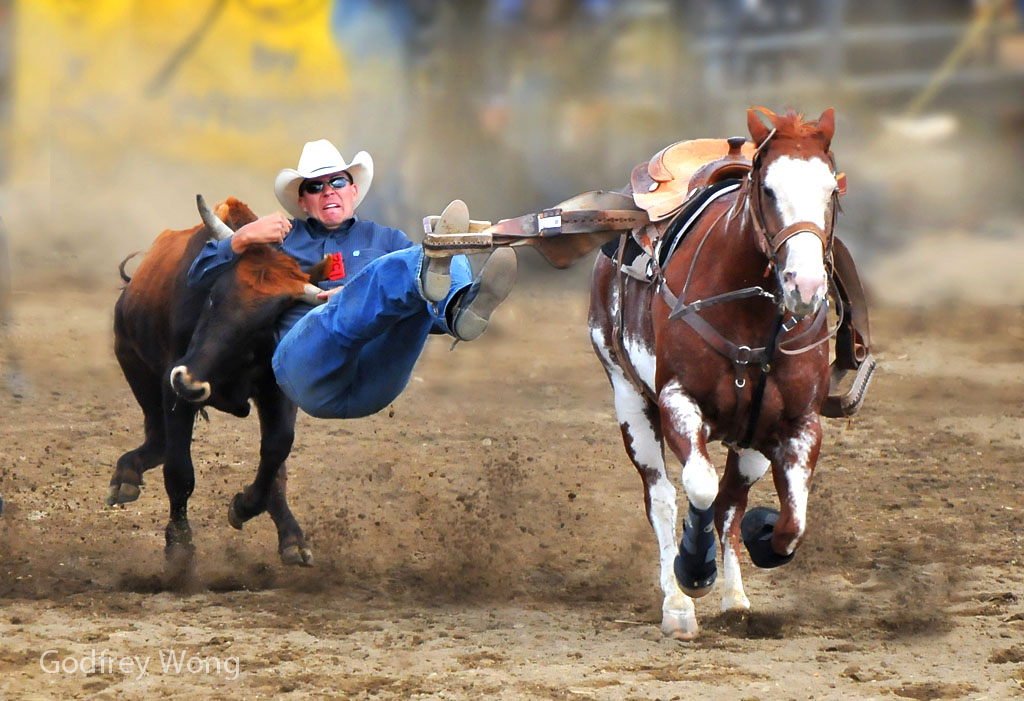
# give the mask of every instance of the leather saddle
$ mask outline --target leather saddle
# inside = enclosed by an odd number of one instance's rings
[[[727,179],[745,176],[751,167],[751,159],[755,150],[754,144],[743,137],[732,137],[728,139],[708,138],[680,141],[663,148],[648,161],[637,165],[631,173],[630,190],[636,205],[648,212],[651,222],[658,222],[669,218],[680,209],[690,193],[697,188]]]

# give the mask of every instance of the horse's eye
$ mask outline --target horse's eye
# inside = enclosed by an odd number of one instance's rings
[[[769,187],[765,187],[764,190],[764,194],[771,199],[775,199],[776,195],[773,189]]]

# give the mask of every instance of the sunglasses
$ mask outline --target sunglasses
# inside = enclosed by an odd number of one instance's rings
[[[315,180],[305,181],[300,188],[300,194],[318,194],[322,192],[327,185],[336,190],[342,189],[351,184],[351,180],[345,175],[337,175],[326,181]]]

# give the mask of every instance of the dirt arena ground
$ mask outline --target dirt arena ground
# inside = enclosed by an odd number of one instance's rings
[[[226,523],[227,501],[254,475],[256,418],[241,420],[214,412],[195,432],[196,492],[191,501],[199,574],[184,590],[167,588],[162,553],[166,500],[159,472],[150,473],[139,501],[120,509],[103,506],[112,464],[141,439],[141,416],[111,355],[110,320],[118,283],[114,274],[103,282],[36,292],[17,286],[3,360],[8,383],[0,388],[0,490],[7,505],[0,521],[0,698],[27,698],[686,699],[1010,699],[1024,696],[1024,306],[957,304],[923,308],[880,303],[872,312],[880,369],[861,414],[853,421],[829,421],[809,507],[809,535],[792,564],[766,572],[744,563],[750,615],[721,614],[716,592],[696,602],[703,634],[692,644],[661,639],[655,540],[644,517],[641,484],[622,450],[608,386],[585,333],[585,281],[571,293],[521,285],[485,339],[450,352],[444,339],[432,339],[408,389],[389,411],[358,421],[332,422],[301,417],[289,469],[291,505],[313,545],[315,568],[287,569],[277,560],[275,531],[265,515],[236,532]],[[774,502],[769,479],[752,491],[751,504]]]

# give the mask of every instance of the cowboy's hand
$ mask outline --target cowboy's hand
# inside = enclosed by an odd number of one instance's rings
[[[318,299],[327,300],[342,289],[342,287],[336,287],[331,289],[322,291],[316,295]]]
[[[231,238],[231,248],[236,253],[242,253],[250,246],[258,244],[278,244],[283,243],[285,237],[291,229],[291,222],[282,212],[273,212],[239,228]]]

